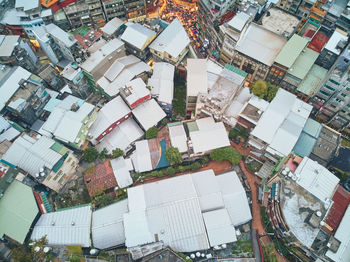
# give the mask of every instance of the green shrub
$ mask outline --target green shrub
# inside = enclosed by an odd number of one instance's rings
[[[174,176],[176,172],[174,168],[170,166],[171,167],[168,167],[165,171],[165,173],[169,176]]]
[[[176,164],[180,164],[182,161],[182,156],[177,147],[171,147],[167,149],[165,153],[165,156],[170,164],[172,165]]]
[[[112,151],[112,158],[114,158],[114,159],[124,155],[124,153],[122,149],[118,148],[117,148],[113,150]]]
[[[221,162],[222,161],[227,161],[227,160],[231,162],[231,164],[238,164],[240,161],[242,157],[242,155],[237,152],[231,147],[223,147],[225,148],[221,148],[213,150],[210,154],[210,158],[215,161]]]
[[[99,153],[95,147],[91,147],[87,148],[87,149],[83,151],[82,158],[83,161],[91,163],[92,162],[93,162],[98,158],[99,154]]]
[[[190,169],[191,171],[195,171],[201,168],[202,167],[200,163],[199,162],[195,162],[190,165]]]
[[[156,138],[158,134],[158,129],[156,127],[153,127],[149,128],[146,132],[145,137],[146,135],[146,139],[149,139]]]
[[[167,118],[163,118],[161,121],[161,125],[164,126],[166,126],[168,123],[168,119]]]

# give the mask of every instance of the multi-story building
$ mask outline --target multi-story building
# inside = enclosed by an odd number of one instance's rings
[[[0,111],[3,110],[5,115],[7,115],[18,123],[26,126],[30,126],[41,116],[44,107],[50,99],[50,95],[46,90],[44,81],[39,77],[20,67],[8,67],[4,66],[1,68],[0,77],[1,78],[0,85]]]
[[[298,9],[299,5],[300,4],[302,0],[292,0],[294,1],[286,0],[279,0],[277,6],[282,9],[283,9],[292,13],[296,13]]]
[[[350,76],[349,72],[350,64],[350,51],[348,46],[343,52],[333,66],[329,71],[323,84],[313,100],[314,106],[317,110],[316,115],[330,125],[330,126],[342,131],[346,134],[350,134]]]
[[[90,15],[90,11],[89,6],[84,0],[83,2],[79,1],[79,2],[74,3],[67,6],[63,8],[65,14],[70,24],[70,27],[74,29],[79,27],[83,25],[92,26],[93,26],[93,21],[91,16]]]
[[[156,61],[163,61],[171,63],[177,65],[181,62],[187,53],[190,42],[189,38],[184,28],[179,20],[176,17],[157,37],[149,46],[150,51]]]
[[[80,68],[76,62],[72,62],[66,66],[60,74],[64,79],[72,93],[77,96],[83,98],[87,98],[88,96],[91,92],[91,90],[86,78],[83,73],[82,69]]]
[[[133,24],[128,25],[124,32],[121,36],[121,41],[122,39],[125,43],[127,53],[132,54],[140,58],[141,60],[146,61],[148,58],[150,54],[148,47],[150,43],[154,40],[157,35],[157,33],[140,24],[136,23],[131,23]]]
[[[126,19],[126,15],[125,11],[124,2],[123,0],[102,0],[102,3],[105,16],[107,21],[109,21],[116,17],[122,19]]]
[[[22,67],[26,69],[31,72],[35,72],[37,68],[37,58],[30,45],[27,40],[23,39],[19,36],[11,35],[0,35],[0,64],[10,65],[14,66],[17,65]]]
[[[47,56],[52,63],[59,66],[63,68],[69,63],[77,60],[82,61],[85,57],[85,55],[79,46],[77,40],[71,35],[60,28],[54,24],[49,24],[49,25],[37,28],[33,30],[36,38],[39,42],[40,46]]]
[[[89,10],[89,14],[91,18],[92,22],[92,26],[99,28],[105,24],[105,19],[103,10],[103,6],[100,0],[85,0],[85,2],[88,6]]]
[[[145,0],[123,0],[123,4],[125,9],[126,17],[128,20],[129,21],[140,21],[145,19],[146,17],[146,7]]]
[[[231,56],[224,59],[224,62],[232,65],[248,73],[247,81],[252,82],[261,79],[265,79],[266,76],[275,59],[286,43],[287,41],[284,37],[269,30],[255,23],[251,23],[246,30],[241,36],[236,45],[234,51]]]

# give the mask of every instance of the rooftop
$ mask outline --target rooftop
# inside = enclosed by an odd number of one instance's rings
[[[325,69],[315,64],[313,64],[309,71],[307,73],[303,80],[299,85],[297,89],[300,92],[308,96],[312,97],[316,94],[320,87],[323,81],[327,74],[327,69]]]
[[[313,37],[311,41],[309,42],[308,47],[309,48],[315,51],[320,53],[322,50],[324,46],[325,46],[329,39],[329,37],[325,34],[320,31],[318,31]]]
[[[187,59],[187,86],[186,90],[187,94],[187,97],[192,96],[196,96],[200,93],[207,93],[208,86],[207,81],[207,60],[205,59]]]
[[[250,17],[247,13],[243,12],[239,12],[227,23],[228,25],[229,26],[236,30],[240,32],[242,31],[244,27],[247,23],[249,21]]]
[[[4,234],[11,238],[19,243],[23,244],[28,233],[34,220],[39,212],[33,193],[32,188],[16,180],[14,180],[8,188],[2,198],[0,198],[0,236],[1,238]]]
[[[128,43],[132,45],[140,50],[142,50],[147,47],[147,44],[151,43],[149,41],[150,39],[155,37],[157,33],[140,24],[136,23],[132,23],[130,24],[129,24],[124,32],[121,37],[121,40]]]
[[[304,79],[307,74],[313,65],[319,55],[319,53],[311,49],[307,48],[305,48],[297,58],[294,63],[288,70],[288,74],[292,75],[300,79]]]
[[[18,45],[18,41],[20,37],[15,35],[0,35],[0,57],[7,57],[11,56],[16,45]]]
[[[46,31],[52,36],[62,42],[68,47],[72,47],[77,41],[73,36],[66,32],[56,25],[51,23],[45,26],[46,27]]]
[[[158,124],[158,122],[162,120],[166,115],[164,111],[162,109],[154,99],[153,99],[146,101],[139,105],[134,109],[133,108],[132,113],[144,130],[147,130],[152,127]]]
[[[304,49],[308,42],[307,39],[304,38],[296,34],[294,34],[288,41],[276,58],[275,61],[277,63],[288,68],[290,68],[295,62]]]
[[[131,118],[129,118],[116,127],[107,135],[103,139],[97,146],[98,151],[102,151],[105,147],[109,153],[112,153],[112,150],[119,148],[125,152],[129,147],[131,143],[140,138],[144,135],[144,133],[137,123]]]
[[[174,90],[174,75],[175,67],[172,65],[168,63],[162,62],[157,62],[155,63],[154,64],[153,73],[152,77],[148,79],[148,85],[152,87],[151,92],[152,96],[156,96],[158,101],[170,104],[172,103]]]
[[[97,195],[102,193],[104,190],[113,189],[117,186],[117,183],[110,161],[106,161],[103,163],[95,166],[84,171],[84,180],[88,191],[91,198]]]
[[[146,84],[144,82],[141,78],[135,78],[135,79],[127,83],[126,83],[125,87],[121,87],[120,89],[120,93],[131,107],[133,107],[137,105],[138,101],[146,97],[150,97],[150,92],[148,88],[146,88]]]
[[[120,19],[116,17],[114,18],[105,24],[105,26],[101,28],[102,32],[107,35],[112,35],[118,30],[119,30],[122,25],[124,25],[124,22]]]
[[[16,5],[15,3],[15,8],[23,8],[24,11],[28,11],[32,9],[39,8],[39,1],[37,0],[17,0],[15,1]]]
[[[161,33],[151,44],[149,48],[153,49],[161,53],[165,52],[175,58],[179,56],[182,51],[189,45],[190,41],[187,34],[180,21],[176,17]]]
[[[316,162],[312,160],[305,156],[302,161],[299,165],[294,174],[297,176],[297,184],[299,185],[316,197],[321,201],[328,205],[339,182],[339,178],[338,178],[327,169]]]
[[[262,26],[271,31],[287,38],[289,38],[298,27],[300,22],[300,20],[295,16],[289,13],[288,13],[281,9],[275,8],[270,8],[264,15],[262,18]]]
[[[345,42],[348,40],[348,36],[343,34],[343,33],[336,30],[335,30],[325,46],[324,47],[335,54],[339,55],[341,53],[342,49],[338,46],[339,42]]]
[[[273,62],[286,43],[288,41],[281,36],[266,29],[252,22],[237,43],[236,48],[237,51],[262,63],[268,66],[272,66]]]
[[[129,186],[133,184],[133,181],[130,175],[130,171],[134,169],[133,168],[132,163],[130,159],[125,159],[122,157],[118,157],[120,158],[110,160],[111,166],[113,170],[113,172],[119,188],[124,188]]]
[[[85,206],[75,207],[70,208],[59,211],[43,214],[42,214],[40,218],[34,227],[31,237],[32,240],[38,240],[42,237],[46,235],[47,240],[49,245],[56,245],[60,246],[67,245],[79,245],[83,247],[91,247],[90,233],[91,219],[92,213],[90,204]]]

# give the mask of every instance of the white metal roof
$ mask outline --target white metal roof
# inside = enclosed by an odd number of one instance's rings
[[[246,24],[250,18],[250,17],[247,13],[243,12],[238,12],[228,23],[228,25],[233,28],[240,32],[241,32],[243,28]]]
[[[326,256],[336,262],[345,262],[350,261],[350,229],[349,231],[350,223],[350,207],[349,205],[336,232],[334,236],[336,239],[340,241],[340,244],[338,249],[335,253],[330,250],[326,251]]]
[[[299,165],[294,174],[297,176],[297,183],[302,187],[320,200],[324,202],[328,201],[332,198],[335,188],[338,184],[340,180],[326,168],[319,164],[315,161],[308,158],[309,157],[304,157],[302,161]]]
[[[135,121],[131,118],[129,118],[123,122],[118,126],[110,133],[104,137],[102,141],[97,145],[97,150],[102,151],[105,147],[109,153],[113,153],[112,152],[115,148],[119,148],[125,151],[130,145],[132,143],[136,140],[143,136],[144,133]]]
[[[141,60],[133,55],[129,55],[124,57],[123,57],[116,60],[103,75],[110,81],[114,81],[116,77],[120,74],[125,67],[129,66],[138,62]]]
[[[301,132],[312,109],[312,106],[296,98],[296,96],[283,89],[279,89],[275,97],[269,105],[259,120],[256,126],[251,133],[254,136],[270,145],[271,151],[283,156],[287,155],[290,153],[298,139]]]
[[[32,240],[37,240],[46,235],[49,245],[80,245],[83,247],[90,247],[91,243],[90,236],[91,214],[92,216],[91,206],[89,205],[87,206],[79,207],[43,214],[41,216],[38,221],[34,227],[31,237]]]
[[[256,24],[251,23],[246,30],[237,43],[236,48],[237,51],[254,59],[266,65],[271,66],[279,53],[286,43],[287,41],[285,38],[266,29]]]
[[[128,186],[132,185],[133,181],[130,175],[129,168],[127,162],[123,157],[118,157],[120,158],[110,160],[110,161],[113,171],[115,177],[119,188],[124,188]]]
[[[187,96],[198,96],[199,93],[207,93],[208,86],[207,81],[207,64],[206,59],[187,59]]]
[[[15,47],[18,43],[18,41],[20,37],[15,35],[1,35],[2,38],[2,36],[4,37],[3,41],[0,42],[0,57],[7,57],[11,56]]]
[[[109,127],[114,123],[123,118],[130,113],[130,110],[128,106],[120,96],[117,96],[117,97],[113,99],[103,106],[99,112],[95,122],[94,123],[91,127],[89,131],[89,135],[91,135],[92,139],[95,139],[100,135]]]
[[[101,47],[95,50],[93,49],[89,49],[90,52],[91,52],[91,56],[86,59],[81,65],[81,68],[88,72],[92,72],[96,67],[100,65],[100,63],[104,61],[110,54],[124,46],[124,43],[120,40],[116,38],[113,39],[107,42],[106,41],[101,39],[101,40],[96,43],[101,43]],[[91,50],[95,51],[94,52],[90,51]]]
[[[12,71],[10,76],[3,83],[0,87],[0,111],[4,108],[8,100],[15,94],[19,87],[19,82],[23,79],[28,79],[31,75],[31,73],[23,68],[19,66]]]
[[[23,8],[24,11],[26,11],[40,7],[39,6],[39,1],[37,0],[16,0],[15,3],[15,8]]]
[[[200,125],[198,125],[199,130],[190,132],[190,137],[192,142],[193,148],[194,153],[202,153],[218,148],[229,146],[230,144],[226,130],[224,125],[222,122],[214,123],[209,126],[200,128]]]
[[[141,104],[131,111],[144,130],[147,130],[152,127],[158,124],[158,122],[162,120],[166,115],[164,111],[162,109],[154,99],[153,99],[146,101]]]
[[[131,105],[138,101],[140,99],[150,95],[150,93],[149,89],[146,88],[146,84],[144,82],[141,78],[137,78],[133,80],[127,83],[126,82],[125,88],[127,88],[130,92],[125,98],[129,105]]]
[[[182,153],[187,152],[188,150],[187,143],[187,139],[186,132],[185,132],[183,124],[182,123],[178,125],[176,125],[168,126],[169,131],[169,135],[171,143],[172,146],[178,148],[179,152]]]
[[[62,156],[58,153],[50,148],[56,141],[42,135],[39,139],[32,138],[27,135],[24,135],[17,138],[3,156],[3,159],[12,164],[19,167],[33,176],[38,173],[39,173],[41,168],[46,167],[51,170],[55,164],[60,160]]]
[[[125,235],[123,221],[123,215],[129,211],[128,206],[128,200],[126,199],[107,206],[97,210],[92,213],[92,224],[91,228],[93,247],[100,249],[104,249],[113,247],[121,245],[125,243]]]
[[[218,183],[222,193],[225,206],[229,214],[231,221],[234,226],[238,226],[246,223],[252,219],[251,211],[249,205],[245,190],[244,189],[241,182],[238,177],[235,171],[232,171],[227,173],[216,176],[216,179]]]
[[[5,119],[1,114],[0,116],[0,133],[1,133],[11,127],[11,126],[7,119]]]
[[[4,141],[4,140],[11,141],[21,133],[16,129],[13,127],[11,127],[2,133],[0,132],[1,133],[0,138],[0,143]]]
[[[156,62],[158,63],[154,63],[153,73],[152,77],[148,79],[148,85],[152,87],[151,92],[152,96],[157,96],[157,100],[164,103],[171,104],[173,99],[174,87],[174,73],[175,67],[172,65],[168,63],[162,62]]]
[[[234,226],[232,224],[227,210],[223,208],[224,209],[219,209],[203,213],[203,216],[211,248],[212,247],[219,245],[233,242],[237,241],[237,239]]]
[[[136,149],[133,155],[132,156],[132,160],[136,171],[139,172],[144,172],[152,170],[152,165],[149,147],[148,142],[148,140],[140,140],[142,141],[138,141],[135,143]]]
[[[145,46],[148,40],[152,37],[156,35],[156,32],[155,32],[140,24],[136,23],[131,23],[133,24],[128,25],[121,37],[121,41],[122,40],[130,44],[139,49],[145,48]]]
[[[178,57],[181,52],[189,45],[190,41],[188,36],[185,30],[178,19],[176,17],[164,30],[151,44],[149,48],[153,49],[161,53],[165,52],[169,54],[173,57]]]
[[[101,28],[101,29],[104,34],[111,35],[115,33],[124,23],[122,20],[116,17],[106,23],[104,27]]]
[[[52,23],[47,25],[46,24],[46,29],[49,34],[59,40],[63,43],[68,47],[70,47],[74,45],[77,41],[74,37],[56,25]]]
[[[339,42],[342,41],[347,41],[348,37],[336,30],[335,30],[325,46],[323,47],[338,55],[340,54],[341,50],[336,48]]]
[[[236,241],[234,223],[240,224],[248,222],[251,218],[250,208],[243,187],[234,171],[216,177],[212,169],[188,175],[179,176],[150,183],[139,186],[128,188],[128,197],[130,213],[124,215],[124,219],[126,238],[126,246],[130,247],[144,244],[156,241],[155,236],[157,233],[159,241],[163,241],[165,245],[171,246],[174,250],[182,252],[190,252],[209,249],[209,242],[213,246],[220,242],[225,243]],[[243,195],[246,198],[234,199],[229,196]],[[220,199],[216,197],[217,194],[224,197]],[[207,210],[210,214],[203,213],[203,210]],[[245,204],[234,202],[237,201],[245,202]],[[213,210],[220,211],[211,213]],[[213,204],[210,208],[209,203]],[[234,222],[232,218],[236,219]]]

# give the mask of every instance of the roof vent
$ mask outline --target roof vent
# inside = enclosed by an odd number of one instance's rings
[[[72,226],[75,226],[75,222],[73,220],[71,223]]]
[[[53,220],[51,223],[51,226],[55,226],[55,222]]]

